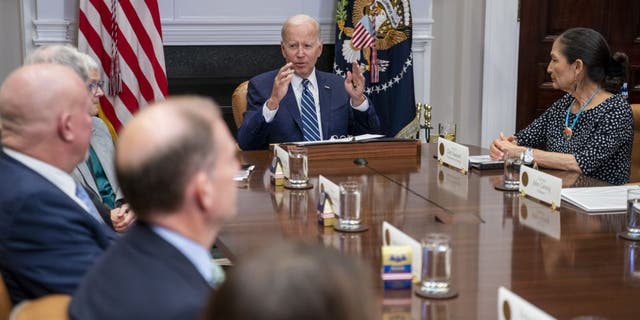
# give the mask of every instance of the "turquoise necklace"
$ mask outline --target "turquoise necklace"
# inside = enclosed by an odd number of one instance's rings
[[[591,95],[585,102],[581,107],[578,112],[570,127],[569,126],[569,118],[570,112],[573,107],[576,100],[575,97],[566,112],[565,122],[564,125],[564,129],[565,139],[567,140],[571,139],[572,134],[575,126],[581,114],[585,108],[599,91],[600,89],[600,84]]]

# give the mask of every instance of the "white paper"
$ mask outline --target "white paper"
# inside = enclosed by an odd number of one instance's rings
[[[330,139],[315,141],[308,141],[292,142],[292,144],[303,146],[310,145],[320,144],[335,143],[348,143],[361,141],[368,140],[376,139],[384,137],[384,135],[378,134],[362,134],[364,135],[334,139]]]
[[[626,212],[627,206],[627,189],[640,188],[640,186],[607,186],[605,187],[571,188],[562,189],[562,199],[588,212],[601,213],[605,212],[616,213]]]
[[[502,160],[492,160],[490,156],[491,155],[476,155],[472,156],[469,156],[469,162],[472,163],[481,163],[486,164],[501,163],[504,161]]]

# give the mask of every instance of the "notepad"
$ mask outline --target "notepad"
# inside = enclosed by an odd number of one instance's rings
[[[477,155],[475,156],[469,156],[470,167],[475,168],[480,170],[491,169],[503,169],[503,160],[492,160],[489,155]]]
[[[633,188],[640,188],[639,186],[609,186],[607,187],[570,188],[563,188],[561,192],[563,202],[566,201],[590,213],[620,213],[626,211],[627,190]]]

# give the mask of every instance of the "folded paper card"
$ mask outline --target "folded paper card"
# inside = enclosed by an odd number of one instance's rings
[[[504,287],[500,287],[498,291],[498,308],[499,320],[554,320],[554,318],[542,310]]]
[[[395,245],[410,246],[412,250],[412,258],[411,262],[413,279],[417,282],[420,278],[420,274],[422,266],[422,249],[420,243],[388,222],[383,221],[382,229],[383,239],[383,246],[390,246]]]
[[[318,181],[319,189],[319,197],[317,206],[318,214],[318,222],[324,226],[333,226],[336,216],[339,212],[339,207],[340,191],[339,186],[320,174]]]
[[[521,193],[550,204],[553,209],[560,208],[561,201],[562,179],[525,166],[521,166],[520,173],[520,183],[519,190]]]
[[[440,137],[438,139],[438,145],[437,158],[440,162],[461,170],[464,174],[468,171],[469,161],[469,151],[468,147],[459,144]]]

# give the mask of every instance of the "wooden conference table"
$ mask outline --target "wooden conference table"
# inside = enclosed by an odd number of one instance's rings
[[[567,319],[583,316],[594,316],[598,319],[622,319],[637,318],[640,299],[640,245],[617,238],[616,233],[624,228],[624,214],[591,215],[563,201],[560,211],[554,211],[547,205],[511,192],[501,192],[493,188],[502,181],[502,170],[472,171],[465,175],[454,169],[441,165],[434,159],[435,145],[425,144],[419,158],[403,158],[369,159],[366,167],[356,166],[351,159],[326,161],[314,160],[309,163],[310,177],[315,187],[309,190],[294,191],[271,186],[266,171],[272,154],[266,151],[240,152],[241,162],[256,164],[247,187],[238,190],[238,215],[223,228],[217,244],[233,260],[253,249],[281,239],[299,239],[322,242],[348,254],[360,257],[373,268],[375,286],[381,299],[381,312],[384,319],[498,319],[497,294],[499,286],[506,287],[556,318]],[[449,300],[423,300],[408,290],[383,290],[380,278],[382,234],[382,221],[387,221],[418,240],[431,231],[448,233],[452,240],[452,286],[458,290],[459,297]],[[316,218],[317,177],[319,173],[338,183],[350,177],[360,181],[362,188],[362,213],[369,230],[362,233],[342,233],[318,225]],[[585,176],[559,171],[546,171],[563,179],[563,187],[599,186],[606,183]],[[471,147],[470,154],[480,154],[482,149]]]

